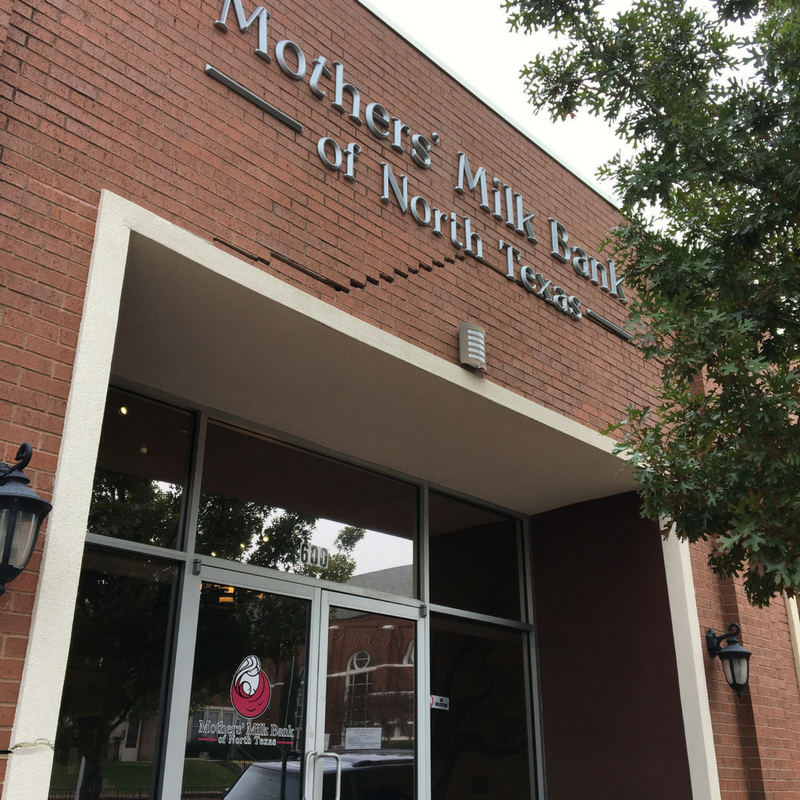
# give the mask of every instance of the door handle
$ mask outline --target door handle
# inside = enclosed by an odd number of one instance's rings
[[[306,783],[306,787],[315,785],[316,781],[316,766],[313,771],[309,768],[312,762],[316,763],[317,761],[326,757],[334,758],[336,762],[336,788],[334,800],[341,800],[341,759],[337,752],[327,752],[309,751],[306,756],[307,768]],[[306,792],[305,796],[308,800],[314,800],[312,788],[312,795],[311,799]],[[322,785],[322,779],[319,784]]]
[[[314,771],[312,768],[312,759],[315,759],[318,755],[318,751],[314,750],[306,752],[305,761],[305,771],[303,791],[303,797],[307,800],[313,800]],[[311,787],[311,790],[309,794],[309,787]]]
[[[316,758],[320,758],[331,757],[335,759],[336,763],[336,788],[334,800],[340,800],[341,796],[341,787],[342,765],[341,759],[338,753],[332,752],[325,752],[316,755]]]

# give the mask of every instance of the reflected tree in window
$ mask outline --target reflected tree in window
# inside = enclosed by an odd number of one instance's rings
[[[364,537],[366,532],[364,528],[349,526],[345,526],[341,530],[334,541],[336,551],[330,555],[327,567],[323,568],[310,565],[305,566],[300,573],[340,583],[347,583],[353,575],[357,565],[352,556],[353,550]]]
[[[196,549],[216,557],[230,559],[257,566],[304,574],[345,584],[352,576],[357,566],[351,554],[365,534],[365,529],[352,526],[343,527],[335,540],[336,551],[331,554],[326,567],[299,564],[301,548],[309,545],[317,524],[318,518],[277,508],[215,494],[202,493],[200,503]]]
[[[318,520],[314,517],[219,495],[202,493],[200,503],[197,536],[197,551],[258,566],[309,575],[345,584],[357,568],[351,553],[366,534],[363,528],[344,526],[335,540],[336,551],[330,555],[327,566],[299,565],[301,547],[310,543]],[[121,539],[173,548],[178,537],[183,491],[181,487],[98,467],[95,476],[88,526],[90,532]]]
[[[522,653],[522,635],[518,632],[494,630],[471,623],[450,624],[437,615],[432,618],[431,647],[431,689],[433,694],[449,698],[449,711],[431,710],[432,775],[432,797],[436,800],[458,800],[465,790],[463,784],[467,768],[482,772],[481,780],[487,781],[486,793],[492,798],[529,796],[528,735],[526,710],[518,700],[525,695],[524,663]]]
[[[126,556],[111,556],[87,550],[79,590],[55,748],[54,783],[67,783],[73,791],[79,789],[81,800],[94,800],[100,796],[107,763],[116,758],[114,734],[126,720],[154,719],[158,716],[162,689],[164,656],[168,635],[175,569],[171,566]],[[149,781],[153,766],[148,764],[144,780]]]
[[[118,472],[98,467],[95,474],[88,528],[90,532],[126,540],[166,547],[174,547],[178,535],[181,506],[183,492],[181,487],[130,474]]]

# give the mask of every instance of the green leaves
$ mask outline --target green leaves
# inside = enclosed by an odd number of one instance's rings
[[[703,13],[678,0],[636,2],[613,18],[604,17],[599,3],[508,0],[509,22],[518,30],[546,28],[568,39],[551,57],[536,57],[522,72],[534,108],[547,108],[554,118],[585,111],[603,116],[636,151],[633,157],[612,159],[600,172],[614,179],[627,221],[612,232],[610,248],[635,294],[629,324],[645,357],[662,362],[662,378],[656,410],[630,408],[619,446],[634,467],[645,512],[654,519],[667,518],[688,541],[709,540],[714,546],[708,563],[721,575],[742,575],[751,602],[762,605],[780,591],[794,592],[800,585],[800,434],[797,423],[800,334],[800,9],[785,0],[717,0],[714,13]],[[730,22],[752,20],[747,39]]]

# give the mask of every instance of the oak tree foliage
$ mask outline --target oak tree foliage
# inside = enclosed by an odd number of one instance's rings
[[[798,422],[800,251],[800,6],[786,0],[698,0],[690,5],[679,0],[634,0],[621,13],[609,14],[598,0],[508,0],[505,5],[512,29],[526,32],[544,28],[557,35],[560,45],[552,54],[536,56],[522,71],[531,103],[559,120],[584,111],[603,117],[633,149],[632,157],[614,157],[600,172],[615,181],[626,222],[614,230],[607,245],[624,265],[625,283],[636,291],[629,324],[646,358],[657,360],[663,373],[656,408],[629,408],[621,444],[636,475],[645,513],[688,541],[711,541],[710,566],[721,576],[742,575],[750,602],[764,606],[779,592],[795,593],[800,585],[800,429]]]

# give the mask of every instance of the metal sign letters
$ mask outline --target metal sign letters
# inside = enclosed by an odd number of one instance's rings
[[[518,237],[519,246],[500,238],[496,246],[504,269],[491,265],[478,226],[472,217],[457,213],[442,203],[411,190],[408,174],[397,174],[388,162],[380,161],[379,199],[385,204],[396,206],[403,215],[409,215],[418,226],[428,228],[435,237],[448,239],[455,250],[493,268],[515,283],[575,321],[587,318],[626,340],[631,339],[627,333],[597,313],[584,307],[582,301],[530,266],[522,263],[522,245],[538,246],[538,240],[534,228],[535,214],[530,211],[522,193],[500,177],[491,177],[485,166],[471,167],[468,154],[459,150],[454,190],[457,195],[476,199],[479,210],[508,229],[509,233]],[[425,171],[432,166],[435,150],[443,145],[438,132],[419,133],[379,102],[367,100],[355,85],[346,81],[344,64],[318,55],[310,63],[301,47],[293,41],[283,39],[275,44],[274,59],[284,76],[294,81],[307,81],[309,91],[319,100],[327,99],[333,109],[348,117],[356,127],[364,125],[371,138],[399,153],[407,154],[416,167]],[[567,229],[560,221],[549,218],[550,255],[558,262],[570,264],[577,275],[621,303],[627,303],[622,277],[618,276],[612,259],[604,263],[590,255],[582,245],[571,243]],[[240,31],[245,34],[253,25],[257,25],[257,43],[253,53],[266,62],[273,62],[268,50],[270,12],[260,5],[248,17],[240,0],[224,0],[221,13],[213,25],[227,34],[231,6]],[[316,151],[322,165],[329,170],[339,172],[352,183],[358,179],[358,162],[366,144],[353,141],[343,146],[331,136],[321,136],[316,143]],[[277,108],[207,63],[206,73],[302,136],[304,125],[286,112]]]

